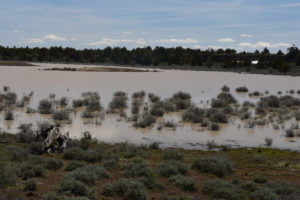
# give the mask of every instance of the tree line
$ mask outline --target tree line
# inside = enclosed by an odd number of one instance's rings
[[[219,50],[209,49],[203,50],[178,47],[173,48],[157,47],[153,48],[149,47],[139,48],[135,48],[130,50],[124,47],[107,47],[103,49],[87,49],[79,50],[68,47],[65,48],[56,46],[48,48],[41,48],[37,47],[33,48],[25,47],[8,47],[0,46],[0,60],[27,61],[50,62],[90,63],[104,63],[122,65],[162,66],[172,66],[178,68],[194,67],[198,68],[202,66],[207,67],[213,67],[218,66],[224,68],[233,68],[240,69],[252,67],[259,69],[273,69],[281,72],[285,72],[289,71],[291,67],[300,66],[300,50],[295,46],[288,48],[286,54],[279,50],[277,53],[272,53],[266,48],[261,51],[257,50],[253,52],[238,52],[233,49],[217,49]],[[259,61],[253,65],[253,61]]]

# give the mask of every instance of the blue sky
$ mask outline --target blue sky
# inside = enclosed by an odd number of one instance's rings
[[[213,0],[104,0],[0,0],[0,45],[13,46],[47,47],[57,45],[74,47],[79,49],[86,48],[103,48],[107,46],[125,46],[129,48],[148,46],[164,46],[168,47],[179,46],[205,49],[209,47],[216,48],[234,48],[240,50],[252,51],[266,47],[274,51],[281,49],[285,51],[287,47],[294,44],[300,48],[300,0]]]

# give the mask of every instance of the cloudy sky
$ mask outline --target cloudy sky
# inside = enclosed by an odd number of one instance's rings
[[[129,48],[148,46],[178,46],[205,49],[209,47],[214,48],[232,48],[250,51],[267,47],[274,51],[281,49],[285,51],[292,43],[300,48],[300,0],[294,0],[176,0],[55,0],[0,0],[0,45],[7,46],[14,46],[47,47],[57,45],[74,47],[79,49],[86,48],[103,48],[107,46],[125,46]]]

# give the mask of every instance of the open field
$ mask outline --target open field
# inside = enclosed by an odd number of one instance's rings
[[[37,144],[20,142],[17,136],[1,134],[1,141],[6,141],[0,145],[0,152],[2,156],[1,165],[11,166],[9,174],[16,178],[4,190],[3,185],[4,179],[1,179],[0,190],[3,194],[27,197],[34,200],[43,199],[68,199],[75,196],[86,196],[90,199],[129,199],[133,200],[148,199],[213,199],[217,198],[228,199],[249,199],[253,200],[264,199],[265,194],[274,199],[299,199],[300,169],[300,152],[276,150],[269,148],[246,148],[232,149],[224,148],[220,151],[209,151],[174,149],[160,149],[158,144],[138,147],[123,143],[112,145],[101,143],[95,143],[92,139],[82,138],[77,141],[69,141],[67,148],[64,153],[40,154],[37,149],[32,147]],[[23,166],[32,166],[37,161],[44,171],[42,175],[30,175]],[[65,186],[69,176],[74,176],[81,184],[77,186]],[[28,184],[29,179],[37,185],[32,190],[23,188]],[[87,166],[93,166],[94,170],[100,170],[98,175],[93,175],[92,171],[85,171]],[[119,180],[120,186],[114,186]],[[72,166],[72,171],[77,168],[76,172],[70,172]],[[74,175],[81,172],[81,176]],[[117,188],[124,187],[123,191]],[[21,171],[16,174],[14,170]],[[83,158],[81,154],[87,154]],[[214,161],[209,159],[215,159],[219,162]],[[49,159],[52,159],[51,166]],[[120,181],[125,178],[125,182]]]

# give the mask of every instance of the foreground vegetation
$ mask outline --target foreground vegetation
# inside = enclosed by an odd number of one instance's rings
[[[20,138],[29,137],[31,133],[23,133],[23,137],[6,133],[0,134],[0,188],[0,199],[27,199],[62,200],[115,199],[139,200],[148,199],[169,200],[178,199],[214,199],[241,200],[245,199],[256,200],[287,200],[298,200],[300,196],[300,152],[276,150],[268,148],[250,149],[244,148],[236,149],[224,148],[220,151],[185,150],[172,148],[160,149],[158,144],[153,144],[149,146],[134,146],[124,143],[111,145],[97,142],[86,131],[80,140],[69,140],[64,152],[43,153],[39,148],[39,139],[34,139],[25,141]]]
[[[220,49],[216,50],[210,49],[205,50],[184,48],[180,47],[172,48],[157,47],[153,49],[150,47],[138,48],[130,50],[118,47],[113,48],[109,47],[102,49],[91,49],[77,50],[73,48],[52,47],[50,48],[22,48],[12,47],[14,48],[0,46],[0,60],[23,61],[54,62],[88,63],[111,64],[133,66],[133,65],[142,66],[168,68],[199,70],[217,70],[254,73],[275,74],[283,74],[300,75],[300,52],[298,48],[294,46],[288,48],[287,53],[280,51],[276,53],[271,53],[266,47],[263,51],[247,52],[242,52],[238,53],[233,49]],[[251,61],[258,61],[254,63]]]

